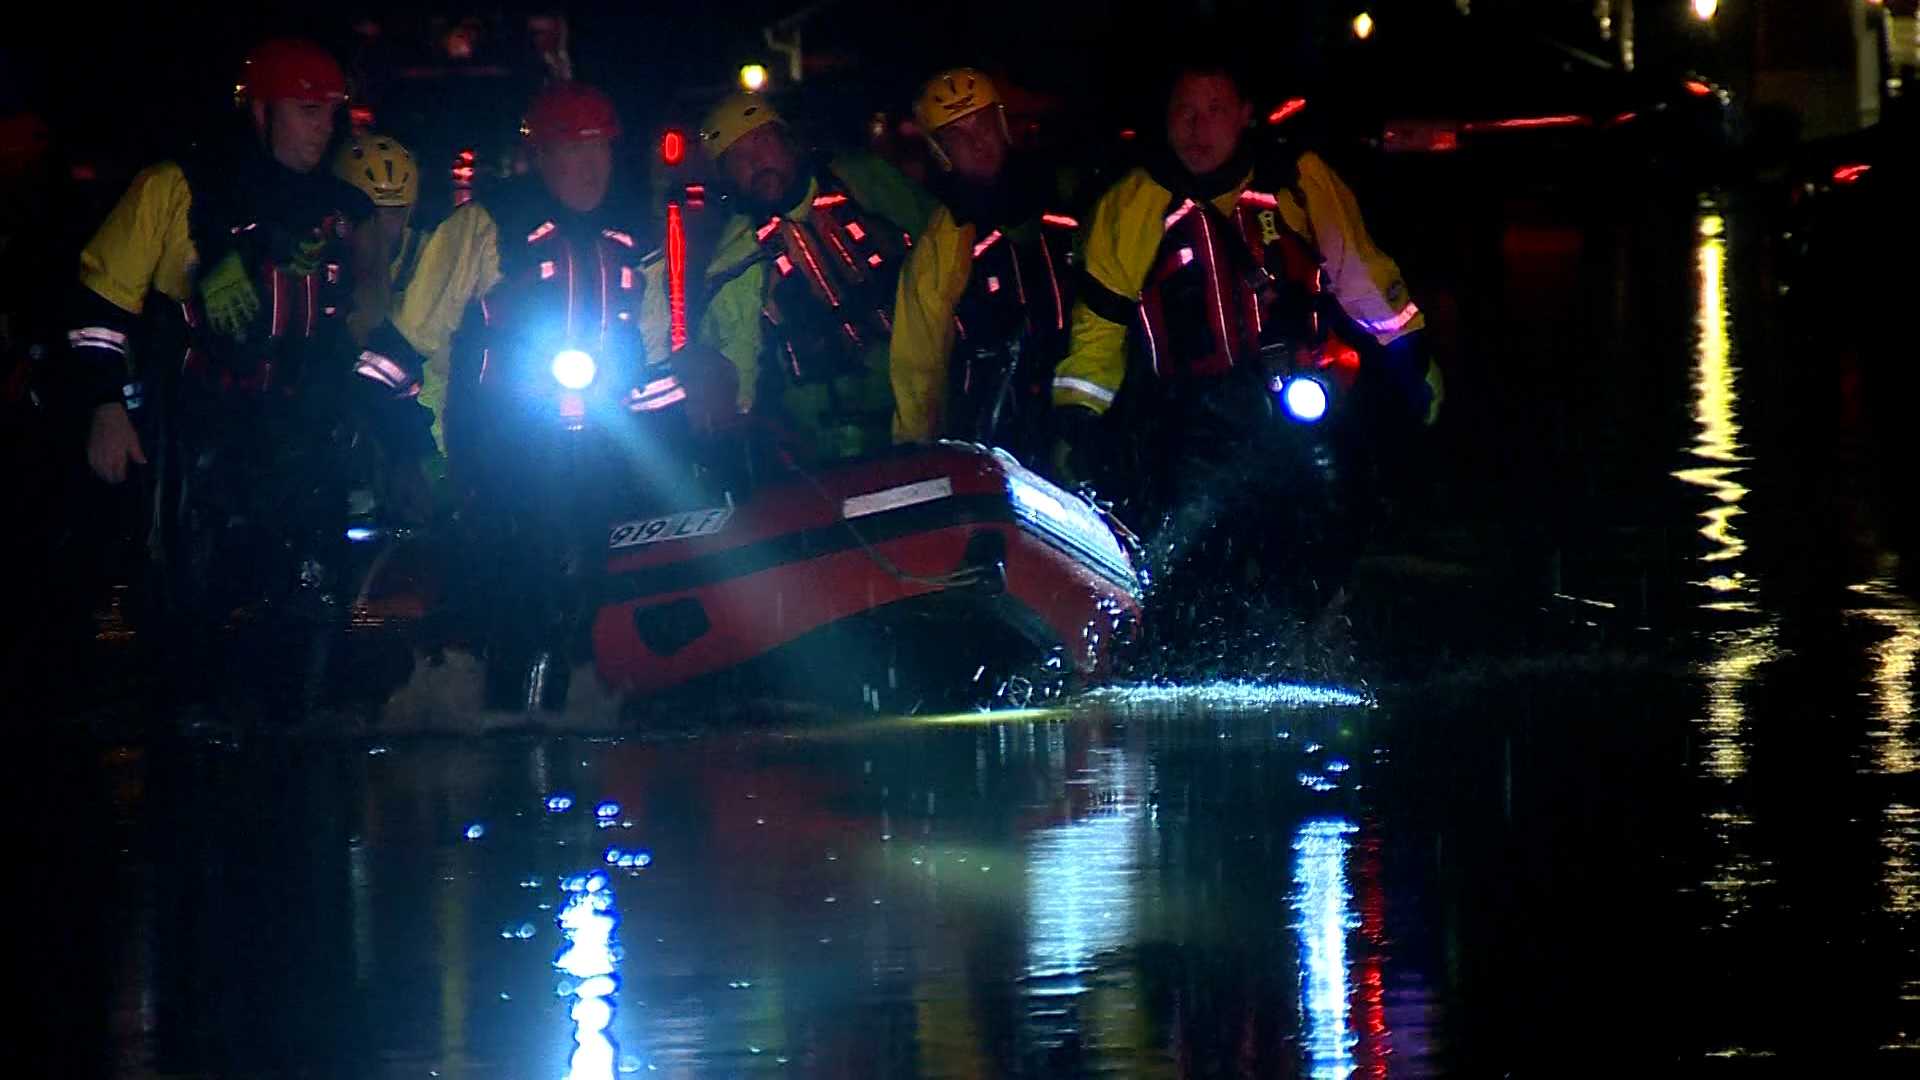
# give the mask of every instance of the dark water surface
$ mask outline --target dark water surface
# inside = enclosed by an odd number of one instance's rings
[[[1433,213],[1382,214],[1450,357],[1452,407],[1435,455],[1447,497],[1407,545],[1362,567],[1350,685],[1376,686],[1378,706],[1260,702],[1232,692],[1102,697],[1056,713],[759,723],[731,732],[669,719],[646,736],[309,734],[220,743],[102,738],[57,724],[36,727],[14,762],[27,808],[21,957],[33,1075],[601,1078],[628,1074],[1353,1076],[1920,1075],[1920,730],[1913,725],[1920,608],[1911,598],[1912,460],[1900,363],[1838,333],[1829,303],[1846,288],[1777,263],[1766,213],[1743,198],[1649,198],[1556,207],[1433,193]]]

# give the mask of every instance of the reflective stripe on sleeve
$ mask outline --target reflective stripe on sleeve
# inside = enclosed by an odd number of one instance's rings
[[[1097,401],[1104,405],[1109,405],[1115,400],[1115,392],[1086,379],[1062,376],[1054,379],[1052,386],[1055,391],[1068,391],[1080,394]]]

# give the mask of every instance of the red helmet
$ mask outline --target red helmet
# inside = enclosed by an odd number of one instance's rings
[[[522,132],[534,145],[617,138],[620,133],[619,119],[612,102],[602,91],[580,83],[571,81],[552,84],[538,94],[527,109]]]
[[[248,100],[262,102],[281,100],[340,103],[347,99],[347,80],[341,68],[330,53],[311,41],[290,38],[269,40],[256,47],[246,59],[242,80]]]

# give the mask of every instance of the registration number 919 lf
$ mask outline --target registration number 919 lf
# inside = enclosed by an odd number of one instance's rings
[[[710,535],[723,531],[734,510],[730,507],[715,508],[686,511],[655,518],[623,523],[616,526],[610,531],[609,548],[615,550]]]

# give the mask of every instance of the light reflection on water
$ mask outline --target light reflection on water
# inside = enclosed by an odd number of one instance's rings
[[[1302,973],[1301,1008],[1306,1026],[1304,1044],[1311,1076],[1317,1080],[1343,1080],[1355,1071],[1354,1049],[1359,1040],[1349,1019],[1350,992],[1347,935],[1362,924],[1352,909],[1346,867],[1350,835],[1358,830],[1352,822],[1339,818],[1322,818],[1305,822],[1296,833],[1293,906]]]
[[[1694,583],[1718,595],[1704,606],[1718,610],[1754,612],[1753,602],[1745,597],[1753,585],[1744,572],[1729,565],[1746,551],[1746,544],[1734,528],[1749,490],[1737,479],[1747,459],[1740,444],[1741,427],[1738,420],[1737,368],[1733,359],[1726,273],[1728,259],[1727,228],[1723,215],[1707,211],[1698,220],[1696,254],[1699,282],[1693,416],[1698,428],[1687,454],[1706,463],[1676,470],[1672,475],[1682,482],[1707,490],[1713,503],[1699,515],[1704,521],[1698,532],[1715,546],[1699,558],[1713,573]]]
[[[1036,978],[1075,977],[1091,971],[1095,957],[1128,941],[1132,933],[1141,820],[1136,802],[1123,797],[1085,820],[1045,829],[1031,840],[1028,856],[1027,894],[1028,976]],[[1117,755],[1105,768],[1116,775],[1122,765]],[[1115,775],[1119,792],[1125,793],[1124,780]]]
[[[1876,625],[1888,635],[1867,648],[1872,667],[1874,723],[1867,731],[1870,759],[1862,771],[1888,776],[1907,776],[1920,769],[1920,748],[1916,748],[1911,732],[1914,721],[1914,677],[1920,666],[1920,606],[1898,592],[1889,580],[1877,579],[1851,587],[1864,604],[1851,613]],[[1880,843],[1884,851],[1882,874],[1888,911],[1906,924],[1920,909],[1920,810],[1895,796],[1883,809]]]
[[[1887,775],[1906,775],[1920,769],[1920,752],[1909,732],[1914,720],[1914,675],[1920,664],[1920,608],[1896,591],[1889,581],[1877,580],[1853,586],[1851,591],[1860,596],[1869,604],[1851,612],[1883,628],[1889,636],[1871,646],[1867,655],[1873,666],[1875,718],[1879,725],[1868,731],[1872,754],[1869,771]]]
[[[618,948],[614,936],[620,920],[608,876],[597,872],[568,880],[563,886],[567,898],[556,920],[566,944],[553,960],[553,967],[571,979],[561,985],[572,1001],[568,1014],[573,1026],[573,1048],[563,1080],[615,1080],[617,1048],[611,1037],[618,966]]]
[[[1712,545],[1698,556],[1706,575],[1693,583],[1709,593],[1699,606],[1710,612],[1756,613],[1756,581],[1740,564],[1748,546],[1736,527],[1749,491],[1738,479],[1749,459],[1741,441],[1738,373],[1733,354],[1733,325],[1727,278],[1729,231],[1724,215],[1710,209],[1698,217],[1695,248],[1698,275],[1693,416],[1697,429],[1686,454],[1699,462],[1672,473],[1679,481],[1705,490],[1709,498],[1698,533]],[[1769,862],[1755,854],[1749,835],[1752,825],[1741,783],[1748,770],[1750,741],[1746,697],[1763,667],[1779,657],[1778,622],[1770,618],[1757,625],[1714,631],[1708,639],[1712,653],[1702,667],[1707,698],[1705,715],[1698,719],[1701,771],[1715,784],[1705,816],[1708,837],[1714,849],[1713,865],[1700,884],[1720,902],[1719,926],[1751,908],[1755,889],[1772,882]]]

